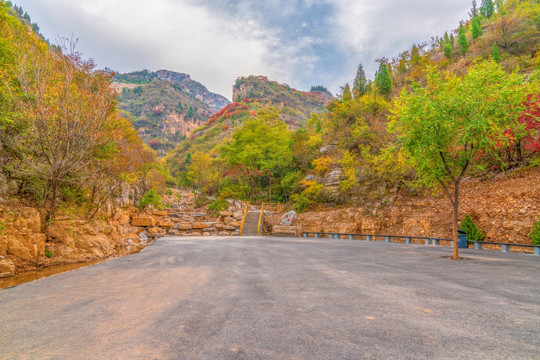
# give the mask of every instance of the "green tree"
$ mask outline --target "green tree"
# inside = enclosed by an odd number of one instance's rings
[[[362,64],[360,63],[357,70],[356,76],[354,80],[353,87],[353,92],[356,98],[364,95],[367,91],[367,87],[368,83]]]
[[[475,16],[472,20],[472,38],[473,42],[480,36],[482,35],[482,30],[480,18],[477,16]]]
[[[496,42],[494,42],[492,49],[492,59],[497,62],[500,62],[500,54],[498,48],[498,46]]]
[[[468,51],[469,53],[469,44],[465,33],[465,29],[462,25],[459,29],[458,34],[458,42],[457,42],[459,50],[462,55],[465,55]]]
[[[428,71],[426,87],[416,83],[411,90],[403,89],[393,108],[391,127],[397,134],[399,141],[407,152],[409,160],[416,169],[420,183],[433,188],[442,188],[453,206],[453,218],[454,258],[458,259],[457,238],[457,231],[460,183],[469,166],[476,161],[477,155],[483,152],[492,152],[500,143],[505,141],[504,131],[516,123],[516,117],[521,111],[528,94],[533,93],[538,86],[524,81],[524,77],[515,73],[508,74],[496,63],[491,60],[474,65],[462,78],[450,73],[441,74],[432,68]]]
[[[494,9],[494,4],[493,0],[482,0],[480,11],[483,17],[489,18],[493,16],[495,10]]]
[[[244,169],[251,189],[251,195],[254,196],[255,179],[265,176],[269,185],[269,194],[271,198],[272,179],[278,178],[286,172],[292,162],[292,151],[290,147],[291,139],[291,134],[285,122],[280,119],[277,110],[273,107],[269,107],[260,111],[257,117],[245,119],[243,126],[236,128],[232,136],[232,141],[222,147],[221,153],[227,163],[233,167]]]
[[[392,83],[391,79],[389,75],[387,66],[382,61],[379,66],[379,68],[376,74],[375,83],[376,86],[379,91],[382,95],[389,95],[392,91]]]
[[[452,59],[454,50],[452,45],[448,43],[444,46],[444,48],[443,53],[444,51],[444,56],[448,59]]]

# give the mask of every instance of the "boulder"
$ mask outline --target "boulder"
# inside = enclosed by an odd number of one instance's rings
[[[220,216],[224,217],[233,216],[234,212],[230,211],[221,211],[220,214]]]
[[[7,259],[3,259],[1,260],[0,261],[0,278],[9,277],[14,275],[15,273],[15,265],[13,261]]]
[[[152,214],[155,216],[159,216],[161,217],[170,215],[168,211],[160,211],[157,210],[152,212]]]
[[[201,235],[204,236],[210,236],[210,233],[209,232],[205,232]]]
[[[231,223],[230,222],[230,226],[237,228],[241,226],[241,222],[240,221],[236,221]]]
[[[342,180],[343,174],[342,170],[338,169],[330,172],[324,178],[324,185],[327,186],[336,186],[340,184],[341,180]]]
[[[214,227],[215,223],[211,222],[194,222],[192,226],[193,229],[202,229]]]
[[[192,225],[188,223],[179,223],[177,226],[178,230],[192,230]]]
[[[191,216],[195,218],[198,217],[206,217],[207,215],[206,213],[202,212],[194,212],[190,214]]]
[[[206,232],[214,232],[215,230],[215,228],[205,228],[201,231]]]
[[[148,229],[148,233],[152,235],[163,235],[167,232],[165,230],[159,227],[153,227]]]
[[[230,236],[230,234],[228,232],[224,231],[221,232],[217,235],[220,236]]]
[[[159,226],[165,228],[170,229],[174,227],[174,223],[170,221],[164,220],[163,220],[159,222]]]
[[[282,216],[280,219],[280,225],[289,226],[291,225],[296,216],[296,212],[294,211],[290,211]]]
[[[319,150],[321,154],[330,154],[336,152],[338,149],[339,148],[335,145],[326,145]]]
[[[272,235],[279,236],[290,236],[294,237],[298,236],[301,231],[300,227],[296,226],[275,225],[272,228]]]
[[[215,225],[215,229],[218,230],[222,230],[224,227],[224,225],[220,223],[216,223]]]
[[[155,226],[156,222],[156,221],[153,217],[146,215],[137,215],[132,217],[131,222],[132,226],[143,227],[151,227]]]
[[[224,226],[223,229],[225,230],[234,231],[237,229],[233,226]]]

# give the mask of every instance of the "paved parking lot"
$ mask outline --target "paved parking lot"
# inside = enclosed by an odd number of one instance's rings
[[[0,291],[0,359],[405,359],[540,359],[540,256],[463,249],[460,253],[466,260],[449,260],[451,249],[446,247],[329,239],[276,238],[267,237],[208,238],[167,237],[156,241],[141,253],[50,277]]]

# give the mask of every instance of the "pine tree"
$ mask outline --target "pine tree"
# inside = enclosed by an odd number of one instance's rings
[[[353,100],[352,99],[352,97],[350,89],[348,82],[343,88],[342,96],[342,100],[347,101]]]
[[[472,7],[471,12],[470,14],[471,18],[477,17],[479,14],[477,3],[477,2],[478,1],[474,0],[472,2]]]
[[[481,3],[480,11],[483,17],[490,18],[494,13],[494,5],[493,0],[482,0],[482,5]]]
[[[497,43],[495,42],[494,42],[492,50],[492,59],[497,62],[500,62],[500,56]]]
[[[467,214],[461,223],[460,228],[460,230],[464,231],[467,235],[467,240],[470,241],[481,241],[485,238],[485,234],[479,229],[473,221],[471,217]]]
[[[459,29],[458,36],[458,47],[461,54],[464,55],[468,52],[469,52],[469,46],[465,33],[465,29],[462,25]]]
[[[453,51],[453,46],[449,43],[447,43],[444,47],[444,56],[448,59],[452,59],[454,50]]]
[[[363,67],[361,63],[360,63],[358,67],[355,79],[353,85],[353,92],[356,98],[358,95],[358,97],[362,96],[366,93],[367,89],[367,81]]]
[[[392,84],[391,79],[389,75],[387,66],[382,62],[381,62],[378,70],[376,74],[375,83],[376,86],[381,94],[385,95],[389,95],[392,91]]]
[[[482,35],[482,30],[480,18],[477,16],[475,16],[472,20],[472,38],[473,42],[480,36]]]

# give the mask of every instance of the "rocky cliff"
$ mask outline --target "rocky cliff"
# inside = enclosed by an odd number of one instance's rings
[[[213,111],[218,111],[230,103],[228,99],[221,95],[210,92],[205,86],[198,82],[191,79],[190,74],[179,73],[166,70],[158,70],[156,73],[158,79],[168,81],[177,85],[184,91],[192,96],[208,105]]]
[[[119,106],[125,116],[132,120],[142,139],[154,149],[160,151],[162,155],[188,136],[197,128],[207,121],[210,116],[223,107],[230,103],[225,97],[210,92],[201,84],[191,79],[190,75],[163,70],[156,72],[142,71],[125,74],[117,74],[113,86],[119,93]]]

